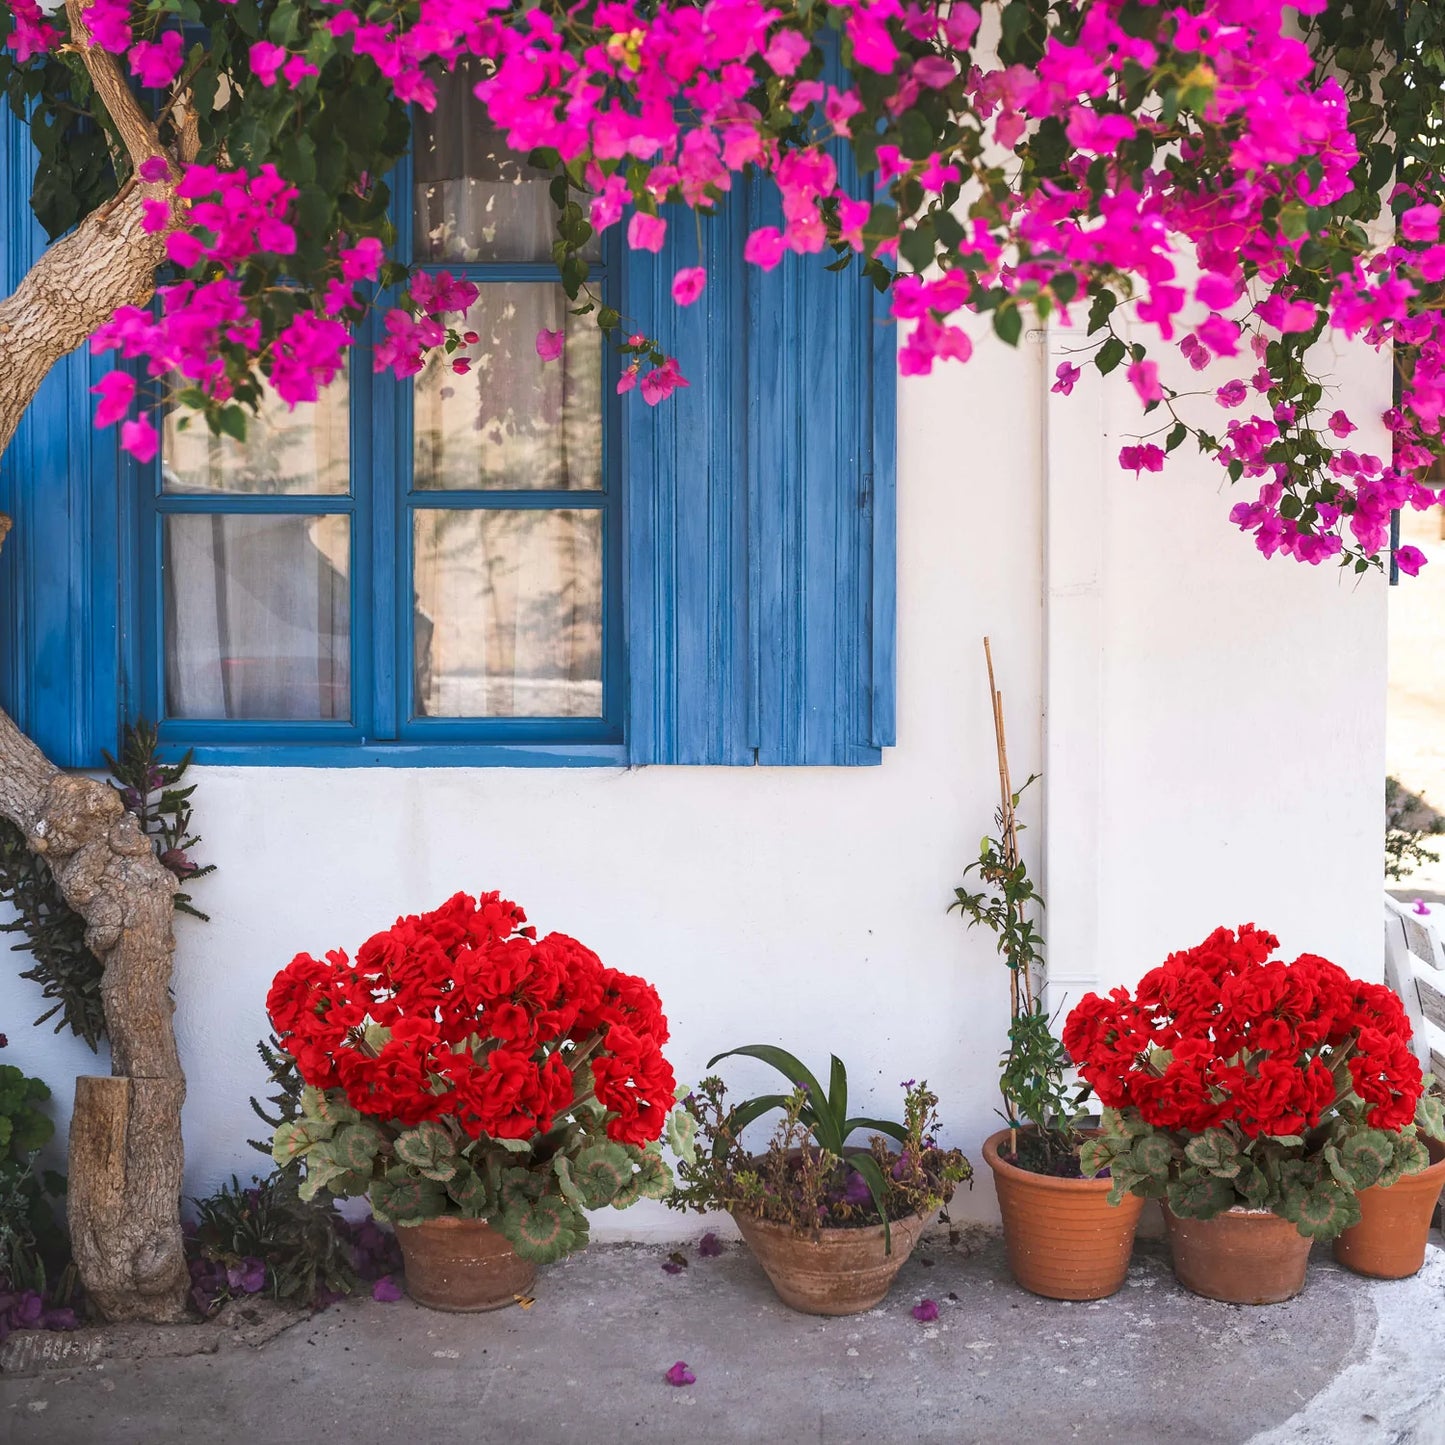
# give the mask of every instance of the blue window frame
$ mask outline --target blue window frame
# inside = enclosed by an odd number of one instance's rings
[[[57,763],[93,767],[127,715],[160,718],[164,738],[207,762],[320,765],[872,764],[894,740],[895,353],[885,302],[852,270],[829,275],[818,256],[791,256],[769,274],[741,264],[742,238],[755,226],[776,223],[775,202],[757,182],[740,188],[700,230],[689,214],[674,216],[661,254],[607,249],[592,272],[610,305],[647,323],[693,383],[656,409],[614,394],[618,362],[603,348],[601,485],[558,489],[418,487],[413,458],[413,383],[372,374],[364,335],[351,369],[350,488],[327,496],[209,496],[162,491],[158,472],[118,457],[113,434],[91,430],[89,388],[109,363],[79,351],[55,369],[0,464],[0,504],[18,523],[0,557],[0,599],[11,622],[11,645],[0,651],[0,699]],[[499,513],[539,513],[560,508],[596,516],[603,540],[601,704],[593,717],[438,716],[416,706],[413,533],[421,514],[464,515],[477,528]],[[349,707],[336,717],[239,721],[165,717],[163,528],[168,517],[293,517],[322,514],[346,520],[349,588]],[[4,278],[12,288],[44,241],[28,214],[28,138],[22,123],[6,114],[0,160]],[[435,263],[487,287],[555,283],[551,260],[502,265],[475,259]],[[680,310],[667,295],[674,270],[702,261],[710,277],[702,301]],[[412,199],[409,171],[394,186],[404,208]],[[840,154],[843,184],[862,186]]]

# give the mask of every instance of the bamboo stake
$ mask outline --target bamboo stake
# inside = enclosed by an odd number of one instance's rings
[[[1000,790],[999,824],[1005,864],[1011,869],[1017,867],[1019,860],[1016,818],[1008,759],[1002,695],[996,684],[990,640],[986,635],[984,645],[995,732]],[[1032,1014],[1034,1006],[1033,980],[1029,970],[1010,967],[1011,1024],[1020,1017],[1020,991],[1021,987],[1026,1011]],[[1016,1159],[1018,1151],[1017,1128],[1010,1120],[1010,1149]],[[1020,904],[1017,909],[1020,924],[1023,920],[1023,910]]]

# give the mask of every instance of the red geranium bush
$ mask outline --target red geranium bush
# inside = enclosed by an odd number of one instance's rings
[[[304,1085],[298,1118],[277,1128],[272,1153],[283,1167],[304,1159],[303,1193],[368,1194],[377,1216],[404,1225],[447,1212],[488,1219],[527,1257],[546,1262],[581,1246],[587,1235],[586,1209],[664,1195],[673,1181],[657,1146],[673,1109],[676,1079],[661,1050],[669,1035],[657,992],[644,980],[604,966],[591,949],[560,933],[539,938],[521,908],[494,892],[475,898],[461,892],[433,912],[403,918],[361,944],[354,961],[338,949],[321,960],[300,953],[274,980],[266,1004],[282,1047],[294,1060]]]
[[[1275,1210],[1311,1237],[1329,1238],[1358,1220],[1357,1190],[1390,1182],[1429,1163],[1418,1128],[1439,1131],[1438,1106],[1425,1103],[1421,1068],[1409,1046],[1411,1028],[1397,996],[1383,985],[1356,980],[1329,960],[1305,953],[1290,963],[1273,957],[1279,940],[1250,924],[1236,930],[1219,928],[1197,947],[1172,954],[1131,992],[1117,987],[1106,999],[1090,993],[1072,1010],[1063,1032],[1063,1044],[1104,1107],[1102,1135],[1086,1145],[1081,1156],[1086,1175],[1110,1171],[1116,1201],[1126,1192],[1166,1199],[1175,1215],[1205,1219],[1236,1205]]]

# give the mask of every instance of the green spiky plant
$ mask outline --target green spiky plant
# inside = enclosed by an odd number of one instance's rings
[[[678,1186],[666,1202],[677,1209],[741,1211],[808,1233],[821,1226],[854,1227],[883,1224],[886,1252],[892,1251],[891,1221],[941,1208],[972,1169],[959,1151],[937,1148],[936,1096],[922,1083],[904,1084],[904,1122],[850,1114],[847,1071],[839,1057],[831,1055],[828,1088],[793,1054],[777,1046],[758,1044],[727,1051],[709,1060],[709,1069],[728,1057],[751,1057],[772,1066],[791,1086],[789,1092],[763,1094],[729,1106],[722,1079],[711,1075],[684,1099],[689,1137],[696,1131],[699,1145],[677,1165]],[[783,1117],[763,1154],[752,1154],[741,1139],[749,1124],[777,1110]],[[867,1142],[854,1147],[849,1141],[862,1134]]]

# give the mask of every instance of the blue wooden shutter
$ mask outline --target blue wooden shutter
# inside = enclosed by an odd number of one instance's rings
[[[629,755],[637,763],[869,764],[894,742],[894,333],[882,302],[855,264],[839,274],[824,269],[832,255],[790,256],[772,273],[742,263],[742,240],[755,226],[778,223],[759,184],[701,225],[710,284],[694,308],[677,309],[667,291],[676,268],[698,264],[697,224],[685,211],[670,216],[668,241],[660,255],[629,254],[627,311],[658,333],[693,385],[653,410],[629,396],[625,466],[629,523]]]
[[[117,623],[118,537],[118,472],[115,430],[96,432],[90,423],[95,399],[88,390],[110,366],[109,358],[93,358],[85,345],[54,366],[0,461],[0,508],[15,524],[0,553],[0,629],[0,701],[19,725],[59,766],[99,766],[101,747],[115,747],[119,719]],[[5,108],[0,127],[0,287],[10,295],[46,244],[28,206],[34,155],[27,126]]]

